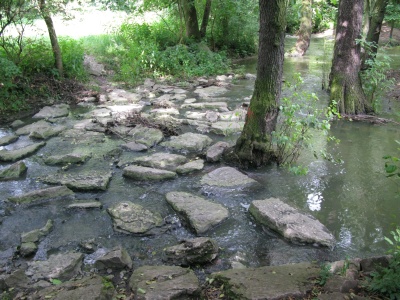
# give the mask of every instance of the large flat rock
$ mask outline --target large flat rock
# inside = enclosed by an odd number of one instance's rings
[[[196,275],[189,269],[176,266],[143,266],[136,269],[130,278],[129,285],[138,300],[161,300],[184,299],[199,299],[200,286]]]
[[[242,121],[219,121],[211,124],[211,132],[215,133],[215,134],[227,136],[233,134],[239,133],[242,132],[244,126],[244,122]]]
[[[41,148],[47,144],[44,142],[39,142],[41,143],[36,143],[25,147],[14,150],[0,150],[0,161],[8,161],[13,162],[21,159],[31,155],[33,154]]]
[[[311,291],[314,285],[314,279],[319,276],[321,268],[317,265],[306,263],[276,266],[270,266],[258,268],[232,269],[225,271],[214,273],[210,276],[216,279],[216,283],[223,283],[225,288],[225,294],[231,295],[232,299],[255,300],[263,299],[267,300],[290,299],[302,299],[306,297],[307,292]]]
[[[0,140],[0,146],[2,146],[7,145],[16,141],[17,139],[18,141],[19,136],[15,135],[6,135],[8,136],[1,137]]]
[[[156,145],[162,141],[164,137],[164,136],[161,130],[155,128],[151,128],[139,125],[133,129],[128,132],[127,135],[132,137],[133,141],[137,143],[145,145],[150,148]]]
[[[177,175],[175,172],[171,171],[152,168],[148,167],[144,167],[140,166],[131,165],[124,168],[123,172],[123,176],[137,180],[159,180],[172,179],[176,177]]]
[[[132,159],[132,163],[142,166],[147,167],[159,169],[163,169],[171,171],[175,171],[179,165],[186,163],[187,159],[185,156],[175,154],[165,153],[155,153],[148,156],[143,156]]]
[[[39,179],[44,182],[50,184],[57,184],[64,185],[73,190],[83,191],[96,190],[106,190],[109,182],[112,177],[112,172],[98,172],[94,171],[90,173],[64,174],[53,174]]]
[[[193,228],[197,234],[203,234],[226,219],[229,215],[228,210],[220,204],[212,202],[201,197],[185,192],[170,192],[166,194],[167,202],[180,214],[187,220],[191,228]]]
[[[293,242],[302,243],[315,244],[324,246],[333,247],[335,239],[325,226],[312,216],[305,214],[276,198],[270,198],[263,200],[256,200],[251,203],[249,210],[250,212],[259,223],[268,227],[276,231],[286,238]]]
[[[216,169],[202,177],[201,182],[202,185],[207,185],[217,187],[233,188],[236,187],[245,187],[249,185],[257,184],[257,181],[254,180],[246,175],[231,167],[223,167]]]
[[[9,201],[20,204],[25,203],[30,203],[36,201],[40,201],[60,198],[63,197],[72,197],[74,196],[74,192],[65,186],[55,186],[57,187],[53,187],[36,190],[17,196],[11,197],[8,198]]]
[[[38,119],[55,118],[64,117],[69,115],[69,105],[65,104],[57,104],[59,105],[47,106],[43,107],[39,112],[32,117],[34,119]]]
[[[163,146],[174,150],[178,150],[200,152],[207,147],[212,143],[212,139],[205,135],[193,133],[188,132],[179,136],[172,136],[169,141],[166,141],[160,144]]]
[[[57,135],[66,129],[66,127],[61,125],[55,125],[49,122],[42,120],[39,121],[28,125],[27,125],[18,129],[16,132],[17,135],[28,135],[31,137],[38,139],[46,139],[53,136]]]
[[[208,86],[210,87],[202,88],[198,88],[193,92],[199,95],[201,97],[211,97],[220,95],[227,92],[228,91],[225,87],[213,86]]]
[[[86,161],[90,156],[91,155],[79,153],[70,153],[68,154],[54,155],[46,157],[43,161],[48,165],[52,165],[69,164],[73,164],[82,163]]]
[[[143,207],[142,206],[129,201],[124,201],[126,202],[121,202],[107,209],[113,220],[113,224],[114,230],[120,232],[124,233],[145,234],[151,234],[150,230],[163,224],[163,220],[158,213],[153,213]]]

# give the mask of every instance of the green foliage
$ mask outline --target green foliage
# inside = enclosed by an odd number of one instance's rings
[[[59,38],[59,44],[61,49],[62,55],[62,59],[64,71],[64,76],[68,78],[80,80],[87,80],[87,73],[85,69],[83,64],[85,51],[82,42],[67,37]]]
[[[50,282],[54,285],[58,285],[62,284],[62,281],[58,279],[50,279]]]
[[[327,283],[328,279],[332,276],[331,269],[330,265],[328,264],[324,264],[320,266],[322,267],[321,268],[319,276],[317,280],[318,285],[323,286]]]
[[[386,92],[392,88],[395,82],[393,78],[388,80],[387,73],[391,68],[390,64],[392,60],[385,52],[384,48],[379,48],[379,53],[379,54],[376,58],[375,55],[368,55],[368,58],[365,62],[366,69],[361,72],[361,76],[363,89],[370,103],[372,103],[374,111],[379,111],[381,98],[386,94]],[[371,54],[373,49],[378,48],[377,44],[373,42],[368,42],[364,40],[358,40],[357,42],[361,44],[366,54]]]
[[[290,97],[285,97],[281,100],[280,113],[277,126],[277,130],[272,133],[272,142],[276,149],[277,161],[280,165],[288,166],[291,171],[298,174],[303,174],[307,172],[306,168],[293,165],[297,160],[300,155],[302,150],[311,146],[311,141],[314,132],[319,131],[326,135],[329,140],[339,142],[333,137],[328,135],[330,128],[330,121],[336,116],[340,117],[334,105],[328,108],[318,108],[319,104],[319,99],[315,94],[302,91],[301,86],[303,82],[300,74],[295,74],[295,84],[288,84]],[[332,157],[324,151],[320,151],[319,155],[326,159],[332,160]],[[318,156],[315,150],[313,155]]]
[[[395,231],[391,231],[392,239],[385,237],[385,239],[390,245],[392,247],[389,251],[392,257],[387,268],[381,268],[375,272],[371,273],[372,279],[368,283],[368,288],[373,291],[381,294],[391,299],[400,299],[400,227],[397,227]]]
[[[400,178],[400,157],[393,156],[389,155],[387,155],[382,158],[386,160],[385,163],[385,168],[386,176],[389,177]],[[395,141],[396,143],[400,145],[400,141]],[[400,151],[400,148],[397,149]]]

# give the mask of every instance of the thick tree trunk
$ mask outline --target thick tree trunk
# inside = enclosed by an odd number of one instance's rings
[[[373,43],[377,46],[378,45],[381,29],[387,6],[390,0],[376,0],[372,10],[371,11],[369,17],[369,26],[368,31],[366,37],[366,41]],[[364,63],[368,59],[375,59],[378,49],[377,47],[372,47],[370,52],[366,52],[364,56]]]
[[[60,76],[62,77],[63,75],[63,70],[62,55],[61,51],[54,26],[50,13],[47,8],[45,0],[39,0],[39,5],[40,11],[45,22],[47,27],[51,43],[55,61],[55,67],[58,71]]]
[[[295,47],[287,54],[290,56],[304,56],[310,44],[312,29],[312,0],[302,0],[301,16],[300,29],[299,27],[298,38]]]
[[[197,15],[197,13],[194,0],[182,0],[182,6],[184,11],[184,15],[186,28],[186,36],[193,39],[197,41],[201,39],[200,33]]]
[[[335,100],[340,113],[349,114],[363,114],[372,111],[372,106],[367,100],[363,91],[359,74],[361,67],[361,56],[360,45],[355,42],[361,37],[361,32],[363,8],[364,0],[340,0],[339,7],[337,24],[333,59],[330,77],[330,99],[332,104]]]
[[[276,126],[279,109],[278,110],[281,93],[284,52],[284,43],[286,24],[286,0],[259,0],[260,12],[259,49],[258,53],[257,76],[253,93],[246,117],[245,125],[241,135],[238,140],[235,147],[235,153],[243,164],[257,166],[263,165],[275,158],[274,152],[271,141],[271,134],[275,130]]]
[[[201,24],[200,35],[202,38],[205,37],[207,28],[210,15],[211,9],[212,0],[206,0],[205,8],[204,10],[202,22]]]

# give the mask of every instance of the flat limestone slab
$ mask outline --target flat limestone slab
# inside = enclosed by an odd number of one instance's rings
[[[51,123],[44,120],[41,120],[34,123],[25,126],[18,129],[16,132],[17,135],[28,135],[31,137],[39,139],[46,139],[53,136],[57,135],[66,129],[66,127],[64,126],[58,125],[54,125]]]
[[[97,208],[101,209],[102,207],[102,203],[98,201],[92,201],[90,202],[76,202],[71,204],[66,207],[69,209],[90,209]]]
[[[219,121],[211,124],[211,132],[215,133],[215,134],[227,136],[231,134],[234,134],[239,133],[243,130],[244,124],[244,122],[240,121]]]
[[[48,200],[51,199],[70,196],[74,196],[74,192],[65,186],[55,186],[57,187],[52,187],[33,191],[17,196],[8,198],[9,201],[20,204],[23,203],[30,203],[34,201]]]
[[[304,299],[308,291],[312,291],[314,279],[319,276],[321,268],[317,265],[308,263],[301,263],[289,265],[272,266],[257,268],[233,269],[228,270],[211,274],[215,281],[224,283],[225,289],[225,294],[229,294],[235,299],[251,300],[256,299]]]
[[[1,137],[0,140],[0,146],[2,146],[7,145],[16,141],[17,139],[18,141],[19,136],[15,135],[9,135],[7,136]]]
[[[64,117],[69,115],[69,105],[65,104],[57,104],[59,105],[47,106],[43,107],[39,112],[32,117],[34,119],[54,118]]]
[[[13,150],[0,150],[0,161],[11,161],[11,162],[19,160],[28,156],[34,153],[41,148],[47,144],[44,142],[39,142],[41,143],[36,143],[19,149]]]
[[[26,165],[23,161],[19,161],[7,167],[0,170],[0,181],[13,180],[15,180],[19,178],[24,174],[26,173],[27,169]]]
[[[48,156],[44,161],[47,165],[54,165],[67,164],[82,163],[86,161],[90,156],[90,155],[78,153],[71,153],[69,154],[68,154]]]
[[[218,187],[224,187],[228,188],[237,187],[244,187],[250,185],[258,183],[246,175],[231,167],[221,167],[209,173],[202,177],[201,182],[202,185],[206,185]]]
[[[200,288],[198,280],[194,272],[189,269],[176,266],[143,266],[134,270],[129,282],[129,286],[136,295],[135,299],[142,300],[191,299],[198,299]]]
[[[172,136],[169,141],[161,143],[161,147],[162,146],[176,150],[196,151],[199,152],[206,148],[212,143],[212,139],[205,135],[187,132],[179,136]]]
[[[175,171],[178,166],[186,162],[187,158],[184,156],[175,154],[165,153],[155,153],[148,156],[144,156],[138,157],[132,160],[132,163],[145,167],[168,170],[171,171]]]
[[[109,182],[111,180],[112,174],[111,172],[105,173],[97,173],[94,171],[91,173],[67,174],[53,174],[43,178],[39,178],[44,182],[50,184],[59,184],[64,185],[73,190],[87,191],[90,190],[106,190]]]
[[[151,128],[139,125],[133,129],[128,132],[127,135],[132,137],[134,142],[145,145],[150,148],[156,145],[162,141],[164,137],[164,136],[161,130],[155,128]]]
[[[201,197],[185,192],[170,192],[166,194],[167,202],[172,206],[175,211],[184,216],[184,217],[197,234],[203,234],[226,219],[229,215],[228,210],[220,204],[212,202]]]
[[[123,172],[123,176],[137,180],[159,180],[172,179],[176,177],[177,175],[175,172],[164,170],[146,167],[132,165],[125,168],[124,168]]]
[[[334,247],[335,239],[325,226],[312,216],[306,215],[304,214],[280,200],[276,198],[270,198],[263,200],[256,200],[251,203],[249,211],[259,223],[268,227],[276,231],[286,238],[293,242],[315,244],[330,247]]]

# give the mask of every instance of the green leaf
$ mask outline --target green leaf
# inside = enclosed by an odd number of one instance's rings
[[[50,282],[54,285],[58,285],[62,284],[62,281],[58,279],[51,279]]]
[[[399,168],[395,165],[386,165],[385,168],[386,173],[393,173]]]
[[[146,294],[146,290],[142,289],[143,288],[139,288],[138,287],[137,292],[141,294]]]

